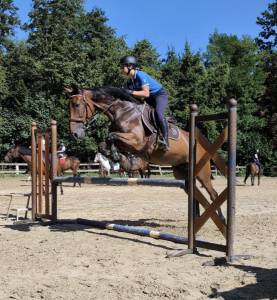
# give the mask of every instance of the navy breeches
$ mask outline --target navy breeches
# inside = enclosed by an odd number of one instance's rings
[[[154,95],[152,95],[146,100],[148,104],[155,108],[155,109],[159,123],[163,123],[165,118],[164,116],[165,110],[168,105],[168,96],[165,90],[163,89],[162,88],[159,92]]]

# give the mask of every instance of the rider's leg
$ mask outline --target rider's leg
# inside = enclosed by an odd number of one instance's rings
[[[164,143],[164,150],[168,150],[169,143],[168,140],[168,125],[166,120],[164,116],[165,110],[168,104],[168,97],[165,91],[161,93],[160,93],[155,97],[157,118],[159,124],[158,124],[164,139],[165,140],[161,143]]]

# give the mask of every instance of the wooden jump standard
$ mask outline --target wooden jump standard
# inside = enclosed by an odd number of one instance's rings
[[[188,192],[188,238],[168,233],[163,233],[142,228],[107,223],[102,221],[96,221],[81,219],[76,219],[76,223],[104,229],[110,229],[123,232],[166,240],[188,245],[188,249],[182,250],[174,253],[169,256],[179,256],[188,253],[197,253],[197,247],[224,252],[226,253],[226,261],[233,261],[235,258],[233,249],[234,235],[235,211],[235,179],[236,157],[236,100],[231,99],[228,104],[228,113],[223,113],[205,116],[197,116],[197,107],[194,103],[191,107],[190,133],[189,171]],[[141,185],[169,187],[179,187],[186,191],[185,181],[181,180],[157,179],[112,178],[90,177],[57,177],[57,128],[56,121],[51,121],[51,129],[46,130],[44,137],[45,139],[45,158],[50,152],[50,139],[51,141],[51,164],[49,167],[45,162],[45,166],[49,171],[42,172],[43,159],[42,146],[42,132],[36,128],[36,124],[32,123],[32,156],[33,160],[32,177],[32,186],[33,220],[46,218],[54,222],[59,222],[57,216],[57,185],[61,182],[75,182],[95,184],[114,185]],[[211,158],[223,175],[227,176],[227,187],[218,197],[214,202],[210,203],[201,192],[196,185],[196,177],[198,173],[205,164]],[[219,120],[228,120],[228,126],[212,144],[204,137],[196,127],[198,123],[206,121],[216,121]],[[212,219],[226,240],[226,245],[217,244],[205,241],[200,241],[196,239],[197,232],[201,229],[208,219]],[[218,155],[217,150],[226,141],[228,141],[228,168],[226,162]],[[216,211],[227,199],[227,225],[219,217]],[[203,146],[207,151],[197,164],[195,162],[196,145],[195,140]],[[205,211],[198,218],[196,215],[196,200],[204,207]],[[49,182],[51,177],[51,198],[46,182]],[[44,193],[42,183],[44,178],[46,187]]]

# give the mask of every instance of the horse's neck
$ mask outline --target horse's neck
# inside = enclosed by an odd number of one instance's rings
[[[30,155],[26,155],[19,153],[19,157],[28,164],[29,163],[31,163],[31,159],[32,160]]]
[[[134,112],[138,110],[136,109],[138,105],[134,103],[117,99],[113,99],[115,100],[107,100],[107,101],[100,104],[98,104],[98,109],[99,109],[108,117],[110,121],[114,122],[121,119],[123,113],[125,114],[129,112]],[[130,118],[130,117],[131,116],[127,117]]]

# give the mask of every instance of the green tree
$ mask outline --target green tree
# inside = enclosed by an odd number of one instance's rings
[[[1,19],[0,28],[0,50],[3,49],[1,50],[8,48],[12,43],[10,38],[14,35],[15,27],[16,26],[20,24],[19,17],[18,19],[17,12],[18,8],[13,4],[13,0],[1,0],[0,5],[0,21]]]
[[[264,87],[265,73],[262,67],[262,57],[258,52],[257,46],[253,40],[246,36],[240,39],[234,35],[220,34],[216,32],[210,36],[207,52],[205,55],[206,61],[206,66],[209,68],[223,64],[227,66],[229,70],[226,74],[226,97],[224,100],[234,97],[238,100],[238,112],[239,116],[238,123],[238,159],[239,163],[244,163],[255,149],[259,149],[261,153],[262,157],[266,157],[270,148],[270,144],[265,145],[263,137],[266,126],[265,118],[262,118],[259,113],[259,103],[264,91]]]
[[[262,13],[261,17],[258,17],[256,23],[261,26],[261,31],[256,41],[261,51],[264,58],[264,69],[267,75],[265,82],[266,91],[260,102],[261,110],[261,114],[266,116],[268,127],[268,134],[270,139],[272,139],[272,142],[275,149],[277,148],[277,104],[276,100],[277,90],[277,54],[276,50],[277,40],[276,28],[277,24],[277,1],[268,5],[268,9]],[[277,162],[277,157],[275,157],[275,165]]]
[[[179,125],[184,128],[187,127],[187,123],[189,116],[189,104],[194,103],[200,104],[203,99],[203,88],[202,90],[204,75],[205,77],[205,69],[203,64],[199,53],[193,54],[188,43],[186,43],[185,48],[184,54],[180,60],[179,67],[176,71],[176,78],[177,82],[175,81],[174,85],[177,84],[175,99],[171,103],[171,109],[176,120]]]

